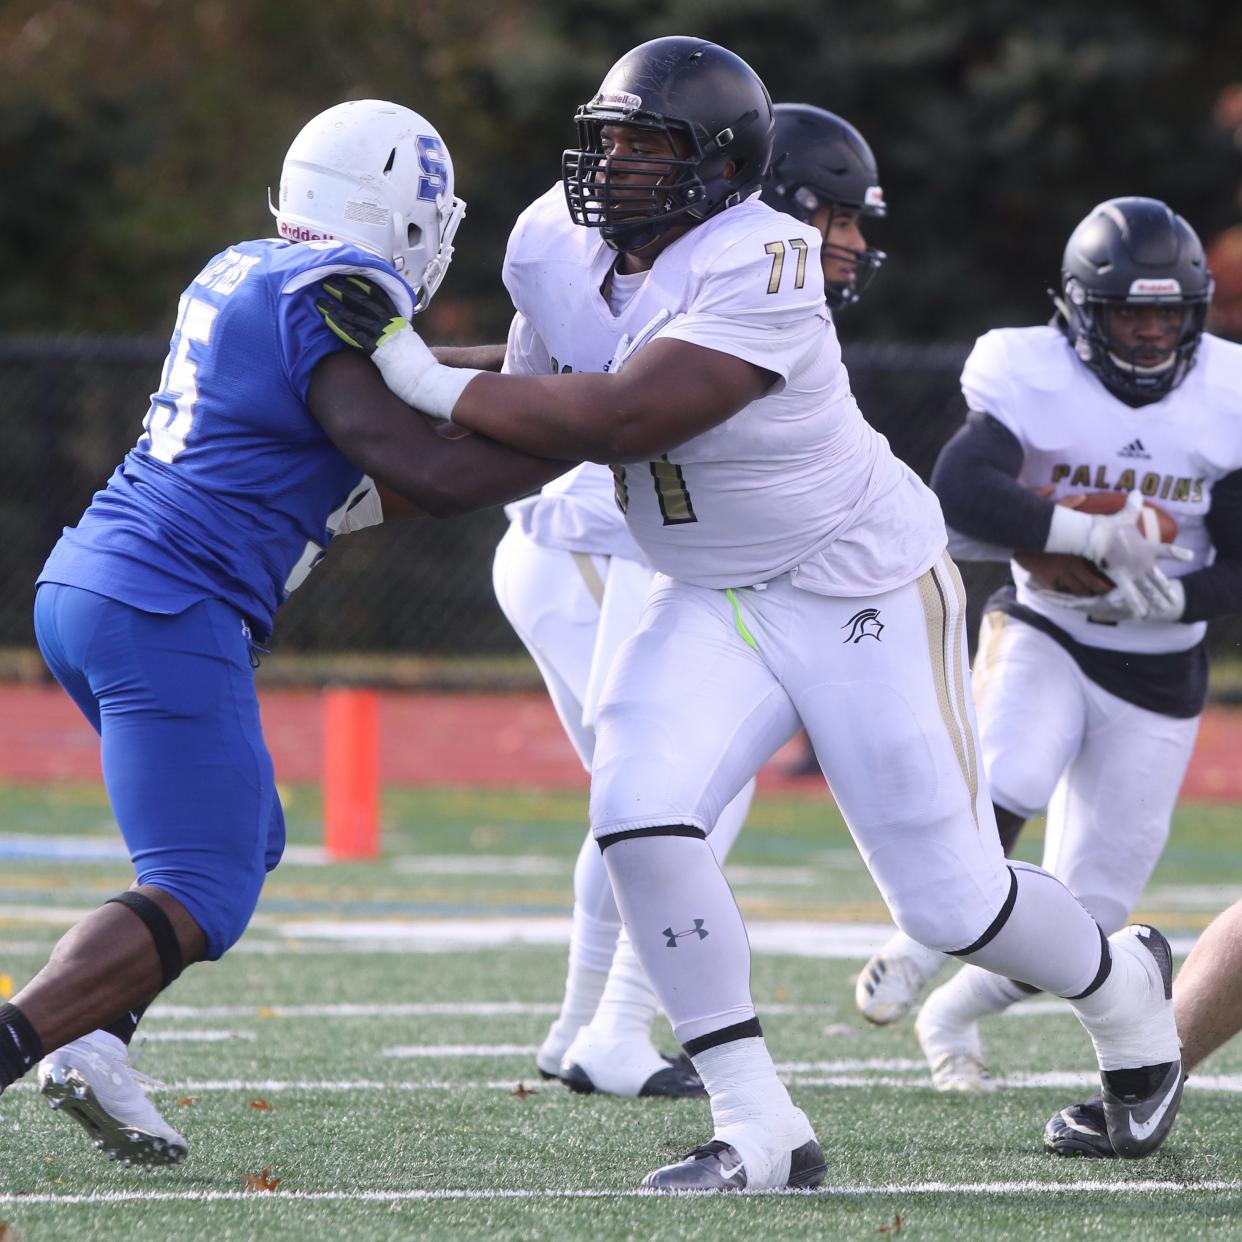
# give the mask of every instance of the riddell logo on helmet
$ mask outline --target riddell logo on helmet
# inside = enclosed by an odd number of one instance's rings
[[[278,231],[280,235],[291,240],[303,242],[312,241],[335,240],[332,234],[319,230],[312,229],[306,226],[291,223],[283,220],[278,220]]]
[[[1138,278],[1133,281],[1129,290],[1129,296],[1177,296],[1181,294],[1181,287],[1179,281],[1174,278]]]
[[[641,108],[642,100],[639,96],[626,92],[601,92],[596,97],[595,104],[600,106],[620,108],[628,110],[635,110]]]

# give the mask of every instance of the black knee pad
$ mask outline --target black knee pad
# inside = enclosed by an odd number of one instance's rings
[[[162,987],[166,988],[179,977],[184,967],[183,955],[179,941],[169,917],[157,903],[148,897],[134,890],[128,890],[110,899],[104,904],[118,904],[126,907],[143,921],[153,938],[163,974]]]
[[[993,806],[999,835],[1006,858],[1010,856],[1026,821],[1025,817],[1004,808],[993,801]]]
[[[647,837],[676,836],[706,839],[706,833],[701,829],[687,825],[664,825],[616,832],[597,838],[597,843],[602,853],[609,846],[625,840]]]

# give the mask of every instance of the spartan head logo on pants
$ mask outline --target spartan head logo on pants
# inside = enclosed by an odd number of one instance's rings
[[[841,628],[847,629],[848,633],[843,643],[857,643],[866,637],[872,637],[878,641],[885,626],[879,619],[879,610],[874,608],[865,608],[853,615]]]

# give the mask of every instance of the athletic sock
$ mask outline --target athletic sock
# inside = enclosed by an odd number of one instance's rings
[[[99,1029],[119,1039],[123,1044],[129,1046],[138,1024],[146,1010],[147,1005],[136,1005],[128,1010],[120,1017]]]
[[[699,835],[644,834],[607,840],[603,853],[617,902],[634,949],[682,1044],[756,1017],[749,986],[750,952],[745,929],[733,895],[705,839]]]
[[[21,1077],[45,1055],[42,1043],[26,1017],[17,1007],[10,1003],[0,1004],[0,1091]]]
[[[575,903],[573,914],[570,953],[561,1009],[545,1040],[545,1047],[555,1045],[554,1052],[564,1052],[582,1026],[590,1022],[595,1013],[606,985],[619,931],[617,923],[596,919]]]
[[[938,1020],[953,1025],[976,1023],[979,1019],[1002,1012],[1015,1002],[1031,994],[1012,980],[974,966],[967,965],[928,998],[928,1006],[935,997],[934,1012]]]
[[[589,1025],[594,1036],[602,1043],[650,1041],[652,1023],[659,1009],[659,1002],[627,935],[624,931],[619,940],[601,999]]]
[[[777,1075],[763,1037],[757,1036],[734,1040],[696,1052],[691,1058],[710,1096],[715,1138],[735,1145],[749,1169],[792,1151],[814,1136],[805,1114],[793,1104],[786,1088]]]
[[[903,932],[897,931],[883,946],[879,952],[883,955],[909,959],[921,975],[930,978],[947,963],[953,960],[950,956],[939,950],[930,948],[914,940]]]
[[[1108,1071],[1173,1062],[1180,1057],[1180,1043],[1174,1023],[1166,1017],[1171,1006],[1166,1000],[1165,1020],[1141,1020],[1142,1014],[1157,1015],[1163,997],[1163,982],[1156,979],[1149,965],[1141,956],[1146,950],[1140,948],[1137,953],[1119,939],[1133,934],[1124,929],[1115,935],[1111,944],[1111,968],[1102,983],[1087,996],[1071,998],[1071,1004],[1090,1035],[1102,1070]]]
[[[623,931],[618,941],[605,988],[590,1023],[593,1032],[601,1042],[649,1041],[652,1023],[659,1010],[659,1002],[627,934]],[[744,823],[754,792],[753,779],[724,809],[707,841],[718,863],[722,864]]]

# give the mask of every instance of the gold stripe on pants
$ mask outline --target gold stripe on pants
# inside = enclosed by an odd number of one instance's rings
[[[941,716],[953,745],[960,769],[969,794],[972,815],[978,827],[976,806],[979,782],[975,741],[971,731],[966,694],[966,679],[961,657],[965,607],[965,592],[955,565],[946,552],[940,563],[916,580],[926,623],[929,654]]]

